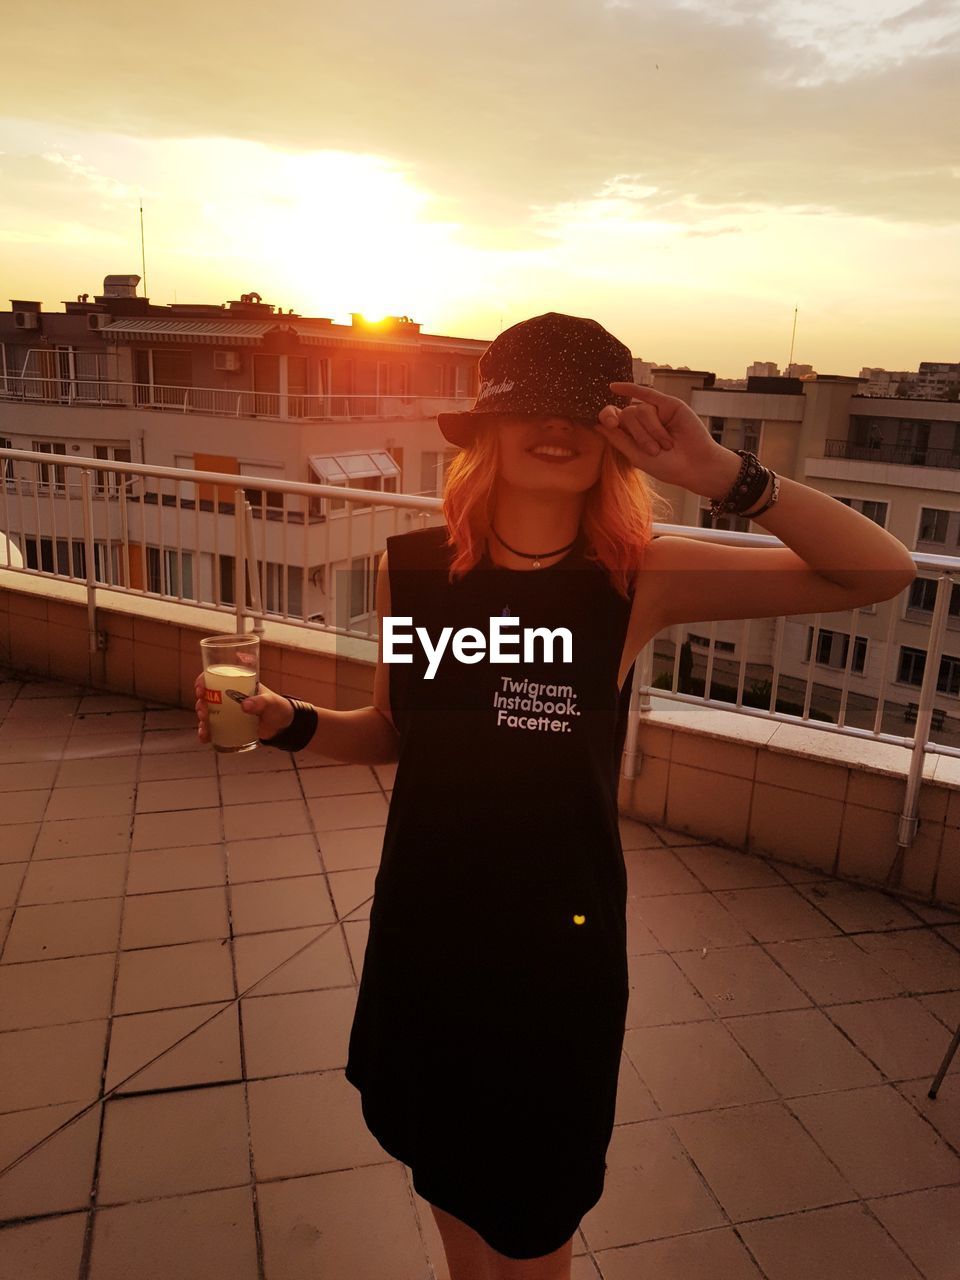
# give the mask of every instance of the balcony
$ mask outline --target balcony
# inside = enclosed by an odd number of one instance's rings
[[[859,445],[847,440],[828,439],[825,443],[824,457],[898,465],[960,470],[960,452],[953,450],[894,444]]]
[[[315,394],[170,385],[116,380],[9,375],[0,379],[0,403],[64,405],[68,407],[131,408],[224,417],[322,421],[403,420],[417,421],[435,417],[438,412],[453,411],[472,406],[475,396],[405,395],[370,393],[348,394]]]
[[[375,650],[368,623],[339,630],[220,601],[186,601],[50,571],[0,568],[0,1002],[0,1256],[9,1274],[92,1280],[202,1275],[207,1280],[447,1278],[435,1222],[404,1167],[374,1142],[343,1071],[394,767],[345,765],[308,752],[221,756],[197,741],[192,707],[198,636],[252,626],[260,632],[265,683],[338,709],[370,704]],[[780,700],[798,697],[776,657],[767,708],[748,703],[741,664],[724,670],[711,642],[701,695],[681,691],[678,646],[651,645],[639,665],[619,795],[628,895],[630,1002],[605,1194],[580,1225],[572,1280],[676,1274],[690,1280],[782,1280],[804,1275],[952,1278],[960,1171],[960,1057],[931,1101],[926,1094],[960,1019],[960,751],[930,739],[935,682],[902,693],[919,708],[911,726],[885,684],[873,706],[858,704],[849,669],[801,688],[799,715]],[[372,503],[431,519],[436,500],[350,493],[353,546],[365,546],[364,509]],[[928,627],[930,652],[943,642],[953,562],[917,557],[943,577]],[[85,471],[83,545],[94,542],[92,460],[65,459]],[[225,517],[239,567],[234,599],[244,601],[245,522]],[[257,487],[324,492],[328,488],[257,479]],[[184,482],[230,484],[236,477],[184,472]],[[717,699],[716,676],[736,684],[734,704]],[[670,689],[652,685],[658,663],[672,675]],[[769,542],[760,535],[717,534],[721,541]],[[811,722],[819,702],[831,703],[831,720]]]

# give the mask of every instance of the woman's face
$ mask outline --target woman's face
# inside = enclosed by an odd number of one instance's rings
[[[568,493],[584,492],[592,487],[600,477],[602,458],[608,442],[593,426],[559,417],[505,416],[497,424],[500,451],[499,476],[509,484],[520,489],[557,490]]]

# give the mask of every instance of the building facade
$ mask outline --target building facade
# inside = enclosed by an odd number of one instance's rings
[[[157,306],[136,295],[137,276],[108,276],[101,296],[82,295],[61,313],[45,313],[38,302],[16,301],[0,317],[0,447],[237,475],[237,486],[167,482],[141,487],[105,467],[95,473],[103,525],[95,544],[97,580],[169,597],[231,604],[235,567],[230,529],[236,487],[252,502],[264,564],[263,602],[268,611],[301,620],[328,621],[331,590],[327,574],[347,568],[356,587],[347,626],[361,628],[372,607],[375,573],[386,535],[396,530],[396,512],[378,507],[357,542],[345,499],[302,499],[255,486],[254,477],[437,496],[454,453],[435,424],[438,410],[472,406],[478,390],[477,363],[487,342],[426,334],[406,316],[372,323],[355,314],[350,325],[284,312],[251,293],[224,305]],[[85,555],[76,521],[68,536],[70,488],[78,473],[52,462],[37,475],[33,464],[6,459],[8,499],[20,482],[42,499],[31,522],[28,502],[22,552],[27,567],[76,573]],[[191,546],[182,545],[188,520]]]

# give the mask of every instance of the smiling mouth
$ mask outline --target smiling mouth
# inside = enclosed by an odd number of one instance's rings
[[[538,444],[527,450],[534,456],[550,460],[561,461],[571,460],[579,456],[579,452],[565,446]]]

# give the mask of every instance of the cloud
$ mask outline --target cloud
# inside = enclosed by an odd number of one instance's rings
[[[57,151],[43,154],[42,159],[49,164],[61,166],[74,178],[78,180],[78,185],[105,198],[109,201],[125,201],[134,198],[134,190],[131,186],[103,173],[84,161],[81,155],[66,156]]]
[[[878,20],[878,25],[888,31],[899,31],[910,28],[918,23],[943,19],[952,24],[960,23],[960,7],[955,0],[921,0],[916,4],[910,5],[900,13],[895,13]]]
[[[820,0],[798,11],[792,0],[742,0],[627,3],[623,0],[460,0],[457,5],[424,0],[415,7],[347,0],[278,0],[272,5],[207,0],[203,6],[168,0],[160,23],[154,5],[103,0],[93,17],[83,8],[38,0],[4,22],[7,63],[0,99],[4,112],[67,126],[144,137],[222,137],[252,139],[282,148],[372,153],[409,167],[418,186],[434,194],[436,216],[474,228],[479,242],[509,226],[521,245],[535,247],[547,233],[532,211],[608,199],[617,175],[630,174],[638,193],[618,192],[636,215],[668,218],[695,227],[742,207],[799,209],[947,226],[957,221],[954,36],[950,33],[956,4],[927,0],[909,10],[898,0]],[[891,48],[870,36],[871,14]],[[108,179],[122,187],[127,177],[120,171]]]

